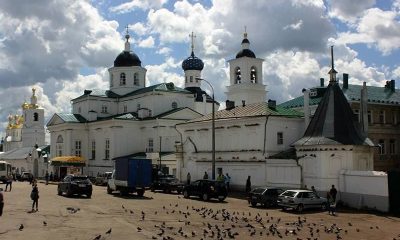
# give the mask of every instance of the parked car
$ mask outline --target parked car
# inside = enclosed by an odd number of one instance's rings
[[[216,198],[220,201],[224,201],[227,196],[227,191],[225,183],[220,181],[208,180],[197,180],[188,185],[185,186],[183,190],[183,194],[185,198],[189,198],[191,196],[199,196],[202,200],[207,201],[211,198]]]
[[[27,172],[22,172],[20,176],[19,182],[20,181],[29,181],[29,179],[33,178],[33,175],[31,173]]]
[[[313,191],[307,190],[288,190],[279,195],[278,200],[278,204],[284,211],[288,208],[294,209],[300,212],[301,212],[305,209],[312,208],[321,208],[322,210],[326,210],[328,202],[326,198],[320,197],[316,195]]]
[[[159,175],[158,178],[153,181],[151,188],[152,191],[161,190],[167,193],[172,193],[170,192],[175,191],[179,194],[183,191],[184,185],[184,184],[179,181],[174,175]]]
[[[262,206],[267,207],[276,206],[277,204],[278,197],[281,193],[285,192],[280,188],[272,187],[257,187],[250,192],[248,197],[248,201],[253,207],[257,205],[257,204],[261,204]]]
[[[91,198],[92,192],[92,184],[89,179],[88,176],[81,175],[77,176],[73,175],[67,175],[58,185],[58,195],[62,195],[64,192],[67,196],[71,196],[75,194],[84,195],[85,195],[89,198]]]
[[[94,183],[96,184],[94,185],[107,186],[108,181],[111,177],[112,176],[112,172],[107,172],[100,174],[96,177]]]

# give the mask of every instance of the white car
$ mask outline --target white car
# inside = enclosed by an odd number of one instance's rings
[[[312,191],[308,190],[288,190],[279,195],[278,200],[278,206],[282,207],[283,211],[289,208],[294,209],[300,212],[301,212],[305,209],[310,208],[321,208],[322,210],[326,210],[328,202],[326,198],[320,197],[317,195]]]

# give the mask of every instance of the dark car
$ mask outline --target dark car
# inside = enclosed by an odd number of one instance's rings
[[[267,207],[276,206],[277,204],[278,197],[283,191],[282,189],[273,187],[259,187],[254,189],[250,192],[248,197],[248,201],[252,206],[256,206],[257,204],[261,204],[262,206]]]
[[[193,182],[189,185],[186,185],[183,190],[183,194],[185,198],[189,198],[191,196],[199,196],[202,200],[207,201],[211,198],[216,198],[220,201],[224,201],[227,196],[227,191],[225,183],[221,181],[207,180],[198,180]]]
[[[58,185],[58,195],[62,195],[64,192],[67,196],[71,196],[75,194],[84,195],[85,195],[89,198],[91,198],[92,192],[92,184],[88,177],[89,176],[83,176],[67,175]]]
[[[152,191],[161,190],[167,193],[172,193],[170,192],[175,191],[179,194],[183,191],[184,185],[184,184],[179,181],[175,176],[171,175],[160,175],[152,184],[151,189]]]

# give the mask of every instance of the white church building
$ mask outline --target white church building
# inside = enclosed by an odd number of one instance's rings
[[[83,95],[71,100],[72,104],[72,113],[55,113],[46,125],[50,134],[53,163],[58,162],[57,175],[63,176],[69,172],[69,166],[74,165],[74,161],[80,161],[83,173],[92,176],[108,171],[112,171],[114,164],[113,159],[120,157],[139,157],[152,159],[154,165],[159,165],[163,171],[172,174],[177,174],[175,154],[175,142],[181,139],[175,128],[176,124],[210,113],[214,103],[218,109],[219,103],[213,101],[200,87],[201,82],[195,78],[200,78],[204,63],[194,55],[192,38],[192,54],[181,64],[185,74],[185,88],[180,88],[172,83],[163,83],[150,86],[146,86],[146,71],[137,55],[130,48],[128,31],[126,35],[125,49],[116,58],[113,65],[109,70],[109,89],[101,90],[85,90]]]

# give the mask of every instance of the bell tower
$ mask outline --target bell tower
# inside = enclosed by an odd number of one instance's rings
[[[36,89],[32,87],[32,95],[30,99],[30,104],[25,102],[22,105],[23,119],[22,134],[23,147],[31,147],[35,145],[41,146],[45,144],[44,116],[44,109],[39,106],[37,102]]]

